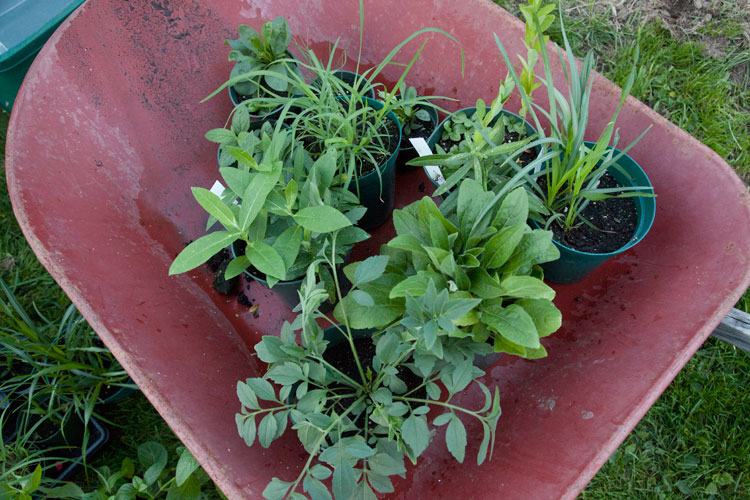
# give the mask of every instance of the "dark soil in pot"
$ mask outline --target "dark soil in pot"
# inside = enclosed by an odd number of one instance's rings
[[[323,358],[333,366],[354,380],[360,382],[360,375],[348,341],[344,340],[338,344],[328,347],[324,353]],[[376,353],[376,347],[371,337],[355,338],[354,343],[362,368],[366,371],[371,366]],[[407,366],[401,365],[398,369],[398,376],[406,385],[409,391],[417,387],[422,383],[423,379],[414,374]],[[427,397],[426,388],[423,387],[413,393],[410,397],[423,399]],[[344,411],[355,400],[352,398],[341,399],[340,411]],[[365,422],[365,412],[362,412],[355,423],[358,428],[364,428]],[[351,391],[350,387],[341,385],[342,390]],[[354,435],[353,431],[348,435]]]
[[[522,166],[525,166],[536,158],[536,152],[531,147],[519,155],[517,159],[518,163]],[[450,139],[443,140],[441,139],[437,144],[446,151],[448,151],[454,146],[460,144]],[[517,132],[506,132],[503,143],[508,143],[518,141],[520,136]]]
[[[579,251],[591,253],[607,253],[617,250],[629,242],[634,234],[638,220],[634,198],[610,198],[603,200],[590,202],[581,213],[583,217],[600,230],[595,229],[585,224],[581,224],[570,231],[566,231],[558,224],[553,223],[550,227],[554,234],[554,240],[568,247]],[[599,188],[612,188],[623,187],[615,178],[606,172],[600,180]],[[546,181],[545,177],[540,177],[539,184],[542,189],[546,189]]]

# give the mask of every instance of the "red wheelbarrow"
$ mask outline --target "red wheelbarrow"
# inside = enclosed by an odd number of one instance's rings
[[[223,124],[232,107],[226,94],[199,103],[228,77],[230,67],[223,42],[242,23],[257,27],[265,20],[284,15],[300,41],[323,53],[336,38],[351,57],[356,57],[359,38],[358,2],[261,0],[211,2],[90,0],[57,31],[35,61],[15,102],[7,144],[7,176],[15,213],[34,251],[173,429],[229,498],[257,498],[272,476],[295,478],[306,454],[291,432],[268,449],[246,447],[235,429],[234,414],[240,407],[234,390],[238,380],[258,375],[262,368],[251,350],[262,334],[274,334],[292,314],[273,293],[253,284],[246,292],[259,307],[254,315],[247,307],[214,292],[206,269],[169,278],[168,266],[187,241],[204,234],[204,214],[189,192],[191,186],[210,187],[217,178],[216,148],[202,137],[205,131]],[[500,387],[502,411],[492,462],[456,464],[438,438],[389,498],[574,499],[749,285],[750,199],[742,182],[717,154],[633,98],[629,98],[618,121],[623,144],[634,140],[649,123],[654,127],[631,152],[649,175],[658,194],[656,220],[650,233],[639,246],[610,261],[579,283],[555,287],[564,327],[545,342],[550,357],[532,362],[505,356],[487,372],[485,384]],[[365,1],[363,64],[372,66],[410,33],[427,26],[442,28],[457,37],[467,57],[464,77],[456,45],[443,37],[432,37],[408,81],[425,92],[456,98],[447,106],[456,109],[494,96],[505,70],[491,34],[496,32],[511,53],[522,53],[522,23],[488,1],[456,2],[419,0],[409,3]],[[597,136],[615,109],[620,90],[606,79],[595,76],[589,137]],[[420,169],[398,174],[398,208],[422,196],[429,183]],[[394,233],[387,223],[354,257],[374,253]],[[467,406],[482,398],[478,390],[462,395]],[[396,79],[399,67],[383,77]],[[517,98],[507,106],[518,109]]]

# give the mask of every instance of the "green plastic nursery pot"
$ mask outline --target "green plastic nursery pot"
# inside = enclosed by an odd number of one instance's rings
[[[399,151],[398,164],[399,168],[405,167],[408,168],[414,168],[405,164],[410,160],[416,158],[418,155],[412,145],[399,147]],[[425,109],[430,115],[432,133],[430,131],[430,137],[432,136],[439,122],[439,117],[436,109],[428,106],[424,106],[420,109]]]
[[[266,288],[271,290],[277,294],[290,309],[294,309],[299,303],[299,292],[304,276],[298,279],[289,281],[280,281],[271,288],[266,280],[252,273],[247,268],[244,272],[245,275],[251,278]],[[231,246],[232,257],[235,257],[242,252],[237,251],[236,245],[240,242],[236,240]]]
[[[396,172],[395,166],[399,151],[397,147],[386,162],[373,171],[361,177],[357,177],[350,185],[350,190],[359,196],[360,203],[368,210],[359,222],[358,226],[366,230],[373,229],[381,225],[389,218],[394,207]],[[386,116],[398,126],[399,133],[398,144],[400,144],[402,131],[400,123],[393,112],[389,111]],[[373,99],[365,97],[367,104],[377,110],[383,108],[383,103]]]
[[[0,2],[0,107],[10,112],[17,93],[26,74],[37,53],[59,25],[79,6],[83,3],[83,0],[17,0],[12,2]]]
[[[445,123],[451,119],[453,115],[463,112],[468,117],[472,117],[476,111],[476,107],[474,106],[460,109],[443,119],[427,140],[428,145],[433,152],[436,145],[440,140]],[[495,118],[491,123],[493,124],[503,115],[514,117],[519,121],[523,120],[528,135],[532,135],[537,133],[536,129],[527,121],[522,119],[520,116],[512,112],[506,110],[502,110],[501,115]],[[430,180],[436,189],[439,185],[437,181],[431,177],[426,167],[423,167],[425,174]],[[488,106],[487,108],[488,112],[490,109]]]
[[[573,283],[581,280],[599,266],[612,257],[624,252],[638,243],[645,237],[654,222],[656,206],[654,197],[634,197],[637,216],[637,224],[633,236],[627,244],[612,252],[598,254],[579,251],[566,246],[553,239],[553,242],[560,252],[560,259],[542,265],[545,275],[545,279],[553,283],[566,284]],[[624,171],[614,168],[607,169],[609,173],[625,187],[644,186],[652,187],[651,182],[641,167],[629,155],[624,154],[617,163]],[[587,146],[592,147],[594,143],[584,142]]]

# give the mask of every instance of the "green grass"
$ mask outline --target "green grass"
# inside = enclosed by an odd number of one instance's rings
[[[691,360],[580,496],[584,500],[685,498],[750,499],[750,393],[750,355],[710,338]],[[733,41],[721,57],[709,57],[695,41],[678,41],[657,23],[646,25],[641,31],[640,80],[632,93],[715,150],[746,179],[750,178],[750,98],[748,68],[750,53],[745,43]],[[60,317],[69,301],[34,257],[13,216],[5,185],[5,171],[3,162],[0,184],[0,277],[11,284],[27,311],[33,305],[50,318]],[[637,13],[614,27],[609,18],[587,7],[567,23],[574,49],[580,57],[589,48],[596,52],[599,70],[621,85],[631,62],[640,23]],[[143,395],[104,410],[106,417],[122,427],[113,428],[110,444],[90,465],[118,468],[124,457],[135,458],[138,444],[153,439],[165,444],[171,456],[179,442]],[[701,38],[741,38],[743,26],[736,9],[727,8],[695,32]],[[0,157],[4,157],[8,114],[0,113]],[[750,296],[747,292],[737,307],[750,312]],[[513,12],[515,3],[499,1]],[[553,28],[553,38],[560,35]]]

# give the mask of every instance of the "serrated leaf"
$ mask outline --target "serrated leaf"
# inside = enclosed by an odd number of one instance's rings
[[[401,436],[404,441],[413,451],[415,456],[420,456],[429,444],[430,438],[430,433],[425,417],[410,415],[403,423],[401,427]]]
[[[447,427],[446,432],[446,442],[448,449],[454,457],[459,463],[463,462],[465,454],[465,449],[467,441],[465,427],[459,418],[454,415]]]

